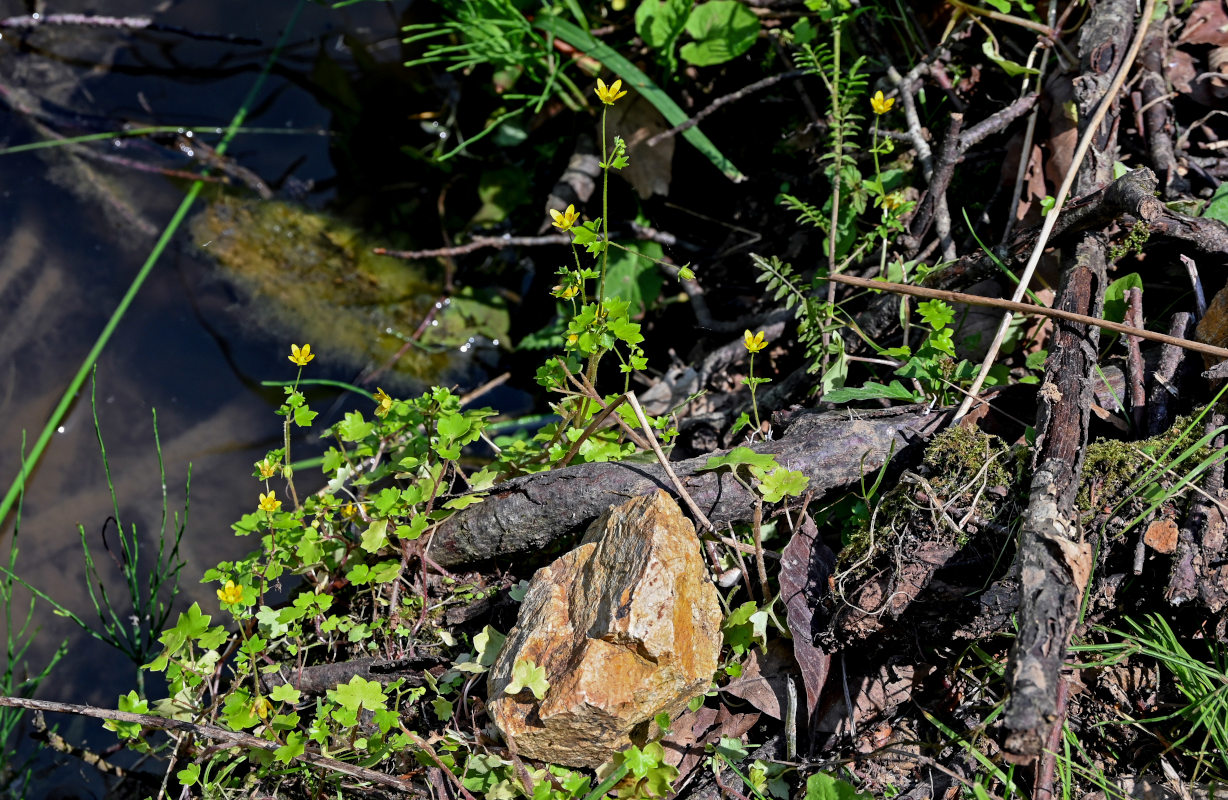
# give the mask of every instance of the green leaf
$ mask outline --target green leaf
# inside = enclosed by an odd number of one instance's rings
[[[374,553],[388,544],[387,531],[388,519],[380,519],[372,522],[368,528],[363,533],[361,539],[361,545],[364,550],[370,553]]]
[[[897,380],[893,380],[888,386],[870,380],[862,387],[845,387],[833,390],[824,394],[822,399],[827,402],[840,403],[860,400],[889,399],[913,402],[920,402],[925,398],[905,387]]]
[[[669,96],[628,60],[612,48],[579,28],[549,14],[538,14],[531,23],[535,28],[550,33],[600,62],[624,82],[624,88],[639,92],[660,112],[671,126],[677,126],[688,120],[686,113]],[[746,177],[734,166],[700,130],[698,126],[692,126],[683,132],[682,136],[712,162],[726,177],[739,182]]]
[[[950,305],[941,300],[930,300],[917,305],[917,311],[926,324],[936,331],[948,326],[954,320],[954,310]]]
[[[176,773],[176,777],[182,786],[190,786],[195,785],[200,775],[201,769],[198,764],[192,763]]]
[[[453,498],[447,501],[443,504],[443,508],[450,509],[459,510],[481,502],[485,499],[483,495],[473,494],[469,494]]]
[[[988,39],[982,43],[982,51],[987,58],[1005,71],[1009,76],[1014,77],[1025,74],[1030,75],[1039,75],[1039,70],[1021,65],[1002,56],[998,50],[994,40]]]
[[[505,688],[505,693],[512,695],[516,694],[528,687],[538,701],[542,700],[550,684],[546,677],[545,669],[536,665],[532,660],[522,659],[514,663],[512,674],[512,680]]]
[[[1132,288],[1142,288],[1143,284],[1141,277],[1138,273],[1130,273],[1111,282],[1105,290],[1103,318],[1108,321],[1117,322],[1123,322],[1126,311],[1126,303],[1125,296],[1127,291]]]
[[[301,694],[300,690],[296,689],[290,684],[287,683],[276,686],[271,690],[270,695],[271,699],[278,702],[298,704]]]
[[[381,685],[376,681],[369,681],[355,674],[347,684],[341,684],[333,690],[328,690],[327,697],[351,712],[361,709],[372,710],[381,710],[386,708],[386,699]]]
[[[741,55],[750,49],[757,39],[760,29],[759,18],[746,6],[736,0],[709,0],[693,10],[687,20],[685,31],[697,41],[684,45],[679,52],[682,58],[695,66],[708,66],[723,63]]]
[[[445,414],[438,419],[437,427],[440,435],[454,440],[462,437],[469,432],[471,425],[471,421],[461,414],[457,413],[453,414]]]
[[[506,640],[506,636],[490,625],[486,625],[483,630],[474,636],[473,642],[477,655],[477,662],[483,666],[489,667],[494,664]]]
[[[278,748],[274,751],[274,755],[278,761],[284,764],[288,764],[298,756],[302,755],[305,751],[306,738],[301,734],[295,731],[290,731],[286,737],[286,744]]]
[[[778,502],[785,496],[801,496],[804,492],[810,479],[801,472],[782,468],[778,468],[762,478],[758,488],[767,502],[772,503]]]
[[[685,27],[688,13],[692,6],[694,0],[643,0],[636,11],[635,18],[636,32],[648,47],[659,50],[670,51]]]
[[[773,454],[759,454],[747,447],[741,446],[732,450],[724,456],[714,456],[709,458],[701,469],[706,470],[718,469],[727,466],[733,469],[743,465],[759,468],[765,470],[775,469],[779,466]]]
[[[821,772],[810,775],[807,779],[804,800],[872,800],[872,795],[858,792],[852,785],[845,781]]]
[[[338,433],[343,441],[354,442],[366,438],[374,429],[374,424],[365,422],[361,412],[354,411],[346,414],[344,419],[337,424]]]
[[[1212,196],[1203,212],[1202,216],[1207,218],[1216,219],[1228,225],[1228,183],[1221,183]]]
[[[296,425],[300,427],[309,428],[318,414],[318,412],[312,411],[305,405],[294,408],[294,421]]]
[[[436,697],[432,702],[432,709],[438,721],[445,722],[451,719],[454,709],[453,703],[441,697]]]

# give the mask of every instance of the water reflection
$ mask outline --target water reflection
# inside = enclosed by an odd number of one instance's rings
[[[58,149],[0,157],[0,477],[6,486],[18,470],[23,433],[34,439],[184,192],[184,182],[131,166],[138,163],[187,172],[208,145],[202,132],[220,131],[247,92],[295,3],[218,2],[170,5],[157,21],[193,31],[238,32],[264,42],[260,47],[226,45],[176,36],[74,28],[36,29],[0,38],[0,91],[8,108],[0,116],[0,145],[37,141],[56,129],[67,135],[111,129],[126,121],[184,126],[182,138],[151,141],[116,138],[95,150],[127,161]],[[158,529],[162,497],[149,408],[157,407],[171,510],[181,509],[188,462],[193,465],[190,522],[184,545],[184,602],[199,600],[207,611],[216,609],[215,587],[194,583],[204,566],[238,555],[252,544],[233,537],[228,526],[257,501],[251,466],[277,440],[279,421],[271,412],[281,394],[259,388],[256,380],[293,377],[284,353],[289,343],[243,321],[237,295],[183,237],[160,261],[97,364],[98,410],[123,518],[148,545]],[[21,573],[89,621],[96,618],[85,591],[77,524],[83,524],[113,595],[122,585],[100,537],[111,509],[87,394],[76,401],[31,478],[21,520]],[[397,15],[406,4],[364,3],[339,11],[308,3],[296,36],[246,123],[253,127],[327,130],[333,117],[313,93],[311,71],[340,26],[357,39],[395,36]],[[39,607],[40,634],[28,655],[32,665],[42,664],[64,637],[72,637],[72,651],[39,695],[77,702],[114,705],[116,692],[131,687],[133,668],[104,645],[78,635],[71,624]],[[326,187],[335,175],[325,137],[242,137],[231,151],[245,170],[299,188],[299,201],[320,205],[333,197]],[[149,3],[122,2],[108,5],[109,14],[148,13]],[[353,368],[323,366],[316,376],[353,379]],[[98,737],[97,724],[72,722],[66,735],[85,730]],[[87,11],[87,4],[65,2],[56,11]],[[345,69],[347,54],[331,47],[330,58]],[[5,15],[24,10],[8,2]]]

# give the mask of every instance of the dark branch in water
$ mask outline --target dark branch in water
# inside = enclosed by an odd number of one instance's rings
[[[82,27],[135,30],[145,30],[178,35],[197,40],[208,41],[220,41],[235,44],[258,46],[262,44],[261,40],[229,34],[222,34],[198,32],[179,27],[160,24],[147,17],[113,17],[71,13],[41,15],[37,14],[15,16],[0,20],[0,29],[15,30],[31,30],[41,27]]]

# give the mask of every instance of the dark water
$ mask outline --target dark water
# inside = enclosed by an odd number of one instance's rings
[[[152,546],[159,522],[161,498],[150,408],[157,409],[171,510],[182,510],[187,464],[192,464],[191,520],[183,546],[186,567],[179,608],[197,599],[207,612],[217,614],[216,587],[195,582],[202,570],[255,544],[234,538],[228,525],[255,505],[258,488],[250,467],[279,437],[278,393],[257,386],[260,379],[291,379],[294,367],[286,360],[291,339],[270,336],[247,317],[260,309],[239,299],[183,232],[157,265],[97,363],[97,406],[124,523],[137,525],[143,545]],[[33,441],[92,344],[186,190],[186,182],[113,164],[71,158],[59,150],[0,156],[0,479],[6,489],[17,472],[23,432]],[[202,41],[171,34],[69,28],[4,35],[0,42],[0,81],[10,98],[62,120],[81,114],[82,134],[94,125],[167,124],[205,132],[228,124],[297,4],[286,1],[212,0],[192,3],[111,2],[102,7],[67,1],[43,12],[104,12],[109,15],[152,15],[160,23],[202,32],[235,34],[260,40],[260,46]],[[353,65],[345,35],[364,44],[366,52],[396,65],[400,60],[397,25],[406,3],[367,2],[336,10],[309,2],[246,125],[308,133],[240,136],[230,150],[238,163],[267,180],[289,177],[281,191],[318,208],[333,198],[329,186],[336,176],[326,136],[333,116],[311,89],[321,53],[345,70]],[[111,509],[92,423],[88,383],[39,462],[27,490],[20,528],[20,574],[86,619],[93,620],[76,526],[83,524],[113,593],[124,591],[103,546],[102,531]],[[71,639],[71,651],[39,693],[39,697],[114,707],[116,694],[132,686],[132,665],[40,604],[35,615],[41,628],[27,659],[34,668],[44,663],[62,639]],[[130,143],[98,149],[124,158],[179,169],[193,169],[187,157]],[[0,147],[42,139],[24,114],[0,108]],[[96,723],[69,722],[69,739],[102,739]],[[0,3],[0,16],[30,13],[23,3]],[[314,375],[347,378],[354,374],[324,367]],[[11,518],[2,530],[5,545],[13,528]],[[327,411],[331,396],[314,407]]]

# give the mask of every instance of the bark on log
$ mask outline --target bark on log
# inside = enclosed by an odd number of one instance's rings
[[[1007,758],[1030,760],[1039,754],[1057,717],[1057,692],[1068,641],[1091,568],[1091,547],[1083,539],[1075,518],[1074,508],[1086,445],[1090,413],[1094,400],[1093,374],[1097,361],[1098,329],[1063,322],[1057,326],[1044,382],[1039,392],[1041,402],[1037,423],[1038,443],[1028,505],[1020,535],[1020,602],[1018,610],[1019,633],[1011,653],[1007,677],[1011,692],[1005,712]],[[1076,250],[1076,266],[1066,272],[1059,294],[1059,307],[1079,313],[1101,315],[1104,289],[1104,240],[1089,234]]]
[[[1026,763],[1039,756],[1055,724],[1060,724],[1059,685],[1068,642],[1091,569],[1091,548],[1078,526],[1075,503],[1087,443],[1100,329],[1063,322],[1056,326],[1040,397],[1037,424],[1037,443],[1029,501],[1021,529],[1018,561],[1020,569],[1019,633],[1011,652],[1007,670],[1009,694],[1004,716],[1006,758]],[[1081,75],[1074,81],[1080,121],[1091,119],[1131,45],[1135,7],[1133,0],[1106,0],[1096,6],[1080,37]],[[1055,306],[1099,318],[1103,313],[1106,239],[1098,234],[1084,232],[1077,240],[1071,262],[1065,267]],[[1089,195],[1110,184],[1118,116],[1113,108],[1095,133],[1088,156],[1080,167],[1074,184],[1079,195]]]
[[[658,463],[586,463],[511,480],[501,485],[481,503],[462,510],[443,523],[434,535],[427,554],[440,566],[450,567],[504,557],[521,557],[537,553],[563,537],[582,532],[587,524],[613,505],[657,489],[676,495],[675,489]],[[816,499],[835,488],[846,486],[879,469],[889,459],[895,459],[946,425],[949,411],[930,412],[916,406],[875,412],[797,412],[781,439],[751,445],[756,452],[774,454],[779,465],[807,474]],[[723,451],[671,464],[699,508],[717,525],[749,520],[756,499],[726,470],[702,471],[711,455],[721,455]]]

